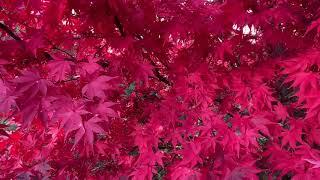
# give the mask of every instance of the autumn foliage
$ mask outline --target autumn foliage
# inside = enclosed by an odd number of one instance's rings
[[[191,180],[214,179],[319,179],[320,173],[320,0],[46,0],[0,0],[0,179],[130,179],[134,180],[155,179]]]

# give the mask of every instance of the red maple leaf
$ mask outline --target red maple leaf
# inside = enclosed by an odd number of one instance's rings
[[[281,145],[282,143],[282,147],[286,146],[288,143],[291,148],[296,148],[297,146],[297,142],[303,144],[305,144],[302,139],[303,132],[302,131],[302,126],[301,122],[296,122],[294,123],[292,119],[290,126],[290,130],[285,130],[285,131],[281,133],[282,140]]]
[[[47,88],[51,85],[51,83],[45,79],[41,78],[39,72],[37,71],[24,71],[21,76],[20,76],[13,80],[11,81],[17,84],[17,94],[24,93],[28,92],[28,98],[30,99],[39,94],[43,96],[46,96],[47,92]]]
[[[88,144],[89,144],[91,152],[93,149],[94,137],[94,133],[98,133],[102,134],[105,132],[97,123],[101,122],[103,121],[99,118],[97,117],[93,117],[87,121],[79,123],[77,131],[75,135],[75,142],[74,146],[79,142],[84,135],[85,135],[85,139]]]
[[[68,134],[73,131],[80,129],[78,128],[83,128],[83,124],[81,115],[84,115],[90,113],[84,109],[84,105],[83,105],[76,103],[72,105],[74,106],[68,107],[68,108],[63,110],[57,114],[57,117],[61,119],[60,127],[64,129],[66,133],[65,134],[65,138],[67,138]],[[77,137],[74,144],[74,147],[79,141],[82,136],[78,135],[78,139]]]
[[[65,80],[67,75],[71,72],[71,68],[75,63],[71,61],[69,61],[62,59],[55,59],[57,60],[53,60],[48,63],[47,66],[49,70],[49,76],[55,81],[61,81]]]
[[[98,97],[102,99],[105,98],[105,91],[111,88],[111,85],[107,83],[109,81],[115,78],[116,77],[104,76],[100,76],[94,80],[90,82],[82,88],[82,93],[83,95],[89,97],[87,98],[93,99],[94,97]]]
[[[98,58],[90,57],[88,58],[88,62],[83,62],[79,63],[79,67],[82,73],[82,75],[86,75],[86,73],[90,74],[90,75],[100,70],[101,70],[101,66],[97,63],[99,60]]]
[[[112,117],[119,117],[117,113],[111,108],[113,106],[117,104],[113,102],[101,102],[96,106],[97,107],[93,110],[97,113],[101,115],[101,116],[105,118]]]
[[[293,81],[293,84],[291,84],[295,87],[299,87],[299,91],[298,93],[302,99],[303,97],[304,99],[304,95],[306,95],[310,93],[313,93],[320,88],[319,85],[319,77],[317,74],[309,72],[300,72],[290,76],[287,80],[289,83],[289,81]],[[305,79],[308,79],[308,81],[305,81]]]

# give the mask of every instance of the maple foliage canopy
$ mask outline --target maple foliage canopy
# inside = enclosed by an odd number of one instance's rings
[[[320,27],[320,1],[315,0],[21,0],[0,0],[0,179],[67,179],[169,179],[178,180],[201,179],[317,179],[320,175]]]

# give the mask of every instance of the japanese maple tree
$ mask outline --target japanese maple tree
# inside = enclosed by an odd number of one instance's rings
[[[159,179],[187,180],[194,179],[316,179],[320,176],[320,0],[0,0],[0,179],[135,179],[140,180]]]

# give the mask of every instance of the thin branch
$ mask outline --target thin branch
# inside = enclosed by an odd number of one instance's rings
[[[12,32],[12,31],[9,27],[2,23],[0,23],[0,28],[3,30],[10,36],[15,40],[18,41],[22,41],[22,39],[18,36]]]
[[[97,55],[101,55],[100,54],[107,45],[110,45],[106,43],[105,44],[97,48],[96,52],[94,53],[93,57],[96,57]]]
[[[160,70],[157,66],[155,62],[151,59],[149,55],[146,54],[148,53],[142,53],[144,58],[148,59],[151,64],[151,65],[155,67],[154,70],[155,75],[159,81],[160,81],[170,86],[172,85],[172,81],[171,83],[167,78],[162,75],[161,76]]]
[[[66,80],[61,81],[59,81],[64,83],[67,82],[74,81],[79,79],[81,77],[78,75],[74,76],[73,76]]]
[[[53,44],[53,49],[57,50],[69,56],[72,60],[76,60],[76,58],[71,54],[65,50],[61,49],[58,47],[54,45]]]
[[[0,29],[4,30],[4,31],[14,39],[19,42],[23,42],[23,40],[15,34],[13,32],[9,27],[2,23],[0,23]],[[61,49],[55,45],[48,39],[45,39],[54,47],[52,48],[61,52],[62,52],[67,55],[73,60],[77,59],[71,54],[65,50]],[[29,26],[28,28],[30,28]]]
[[[114,16],[114,22],[119,31],[119,32],[121,36],[121,37],[125,37],[126,35],[124,31],[124,29],[122,23],[121,23],[119,18],[117,17],[119,16]]]
[[[4,30],[4,31],[14,39],[17,41],[22,43],[24,41],[14,33],[13,32],[9,27],[2,23],[0,23],[0,29]],[[62,52],[67,55],[73,60],[77,59],[71,54],[65,50],[61,49],[55,45],[48,39],[46,39],[53,47],[53,49],[57,50],[61,52]],[[22,24],[24,25],[28,27],[28,28],[32,28],[28,26],[24,24]]]
[[[156,65],[152,60],[151,63],[155,68],[154,71],[156,77],[162,82],[170,86],[173,84],[167,79],[167,78],[160,74],[160,69],[156,67]]]
[[[22,39],[15,34],[9,27],[2,23],[0,23],[0,29],[2,29],[4,31],[10,36],[17,41],[22,42]]]
[[[76,59],[73,55],[65,50],[60,48],[56,45],[49,39],[46,37],[45,36],[45,40],[52,46],[52,49],[59,51],[65,54],[71,58],[72,60],[73,61],[77,60]]]
[[[157,60],[159,62],[168,69],[169,69],[168,65],[160,59],[155,56],[155,57]],[[140,40],[142,40],[144,39],[140,36],[139,35],[135,35],[136,38]]]

